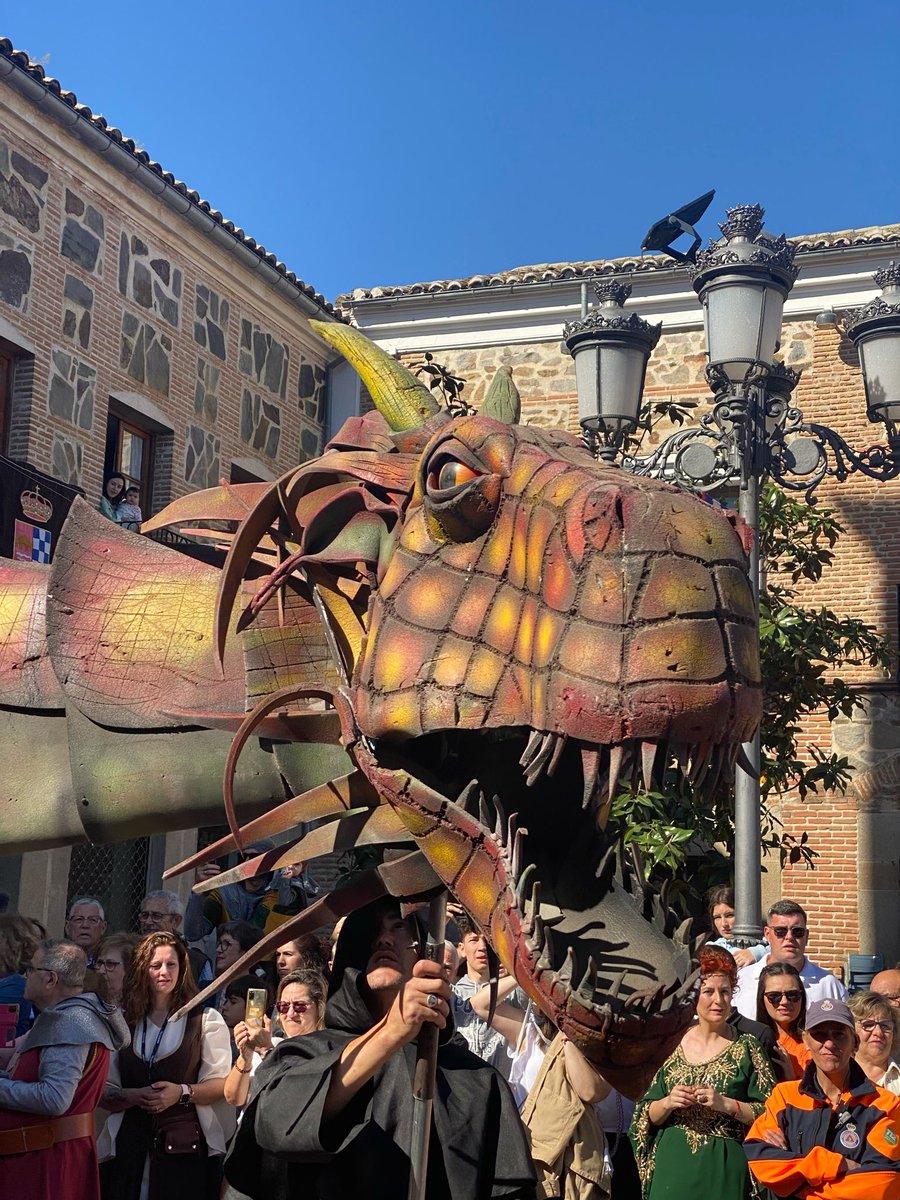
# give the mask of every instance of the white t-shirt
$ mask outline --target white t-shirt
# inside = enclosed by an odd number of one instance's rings
[[[806,959],[799,973],[806,992],[807,1007],[813,1002],[828,998],[846,1001],[848,993],[843,984],[830,972]],[[738,973],[738,989],[734,998],[734,1005],[743,1016],[752,1020],[757,1020],[757,997],[759,977],[764,967],[769,964],[770,954],[756,962],[740,969]]]

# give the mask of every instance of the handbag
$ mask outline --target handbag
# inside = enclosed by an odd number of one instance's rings
[[[175,1105],[154,1117],[154,1136],[153,1140],[154,1152],[158,1155],[206,1154],[207,1145],[194,1106]]]

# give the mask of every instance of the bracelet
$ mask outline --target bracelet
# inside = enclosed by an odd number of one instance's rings
[[[240,1074],[244,1075],[252,1073],[252,1065],[245,1070],[244,1070],[238,1065],[238,1061],[236,1060],[234,1067]]]

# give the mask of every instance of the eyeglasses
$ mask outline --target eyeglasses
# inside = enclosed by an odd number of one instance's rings
[[[123,966],[122,961],[106,959],[95,959],[94,965],[96,969],[107,970],[112,970]]]
[[[51,974],[56,974],[56,972],[50,969],[30,964],[24,968],[24,974],[29,975],[35,971],[40,971]]]
[[[894,1028],[893,1022],[888,1021],[872,1020],[867,1019],[859,1022],[860,1027],[867,1033],[871,1033],[877,1028],[881,1030],[885,1035],[893,1032]]]
[[[71,916],[69,919],[69,923],[76,924],[99,925],[102,919],[98,916]]]
[[[808,931],[806,927],[798,927],[784,926],[778,927],[770,926],[769,929],[779,939],[783,940],[786,936],[790,935],[799,939],[806,937]]]
[[[140,920],[160,920],[171,915],[169,912],[160,912],[143,910],[139,914]]]
[[[791,989],[791,990],[764,992],[765,999],[774,1005],[778,1005],[783,1000],[792,1003],[800,1003],[803,994],[800,991]]]
[[[276,1003],[275,1007],[280,1015],[286,1015],[289,1011],[293,1010],[293,1016],[299,1016],[305,1014],[311,1006],[307,1001],[294,1001],[290,1002],[284,1001],[280,1001]]]

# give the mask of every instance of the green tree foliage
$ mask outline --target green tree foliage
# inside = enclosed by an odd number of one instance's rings
[[[835,546],[843,530],[833,513],[796,500],[773,485],[766,485],[761,495],[760,546],[763,574],[760,603],[760,629],[764,706],[761,734],[761,776],[763,845],[765,853],[778,852],[783,860],[812,864],[816,852],[807,832],[797,839],[785,833],[769,807],[769,799],[790,792],[804,798],[810,793],[845,790],[852,774],[848,759],[801,739],[802,720],[813,713],[826,713],[830,720],[855,713],[863,702],[842,674],[844,667],[861,666],[887,671],[891,662],[891,647],[873,626],[859,619],[840,616],[830,609],[800,602],[796,586],[803,580],[816,583],[833,563]],[[639,849],[647,867],[684,877],[689,871],[689,852],[718,844],[733,845],[733,780],[720,778],[713,788],[693,788],[670,770],[659,791],[649,792],[633,785],[624,786],[612,807],[611,829]],[[715,880],[715,861],[694,881],[702,887]]]

